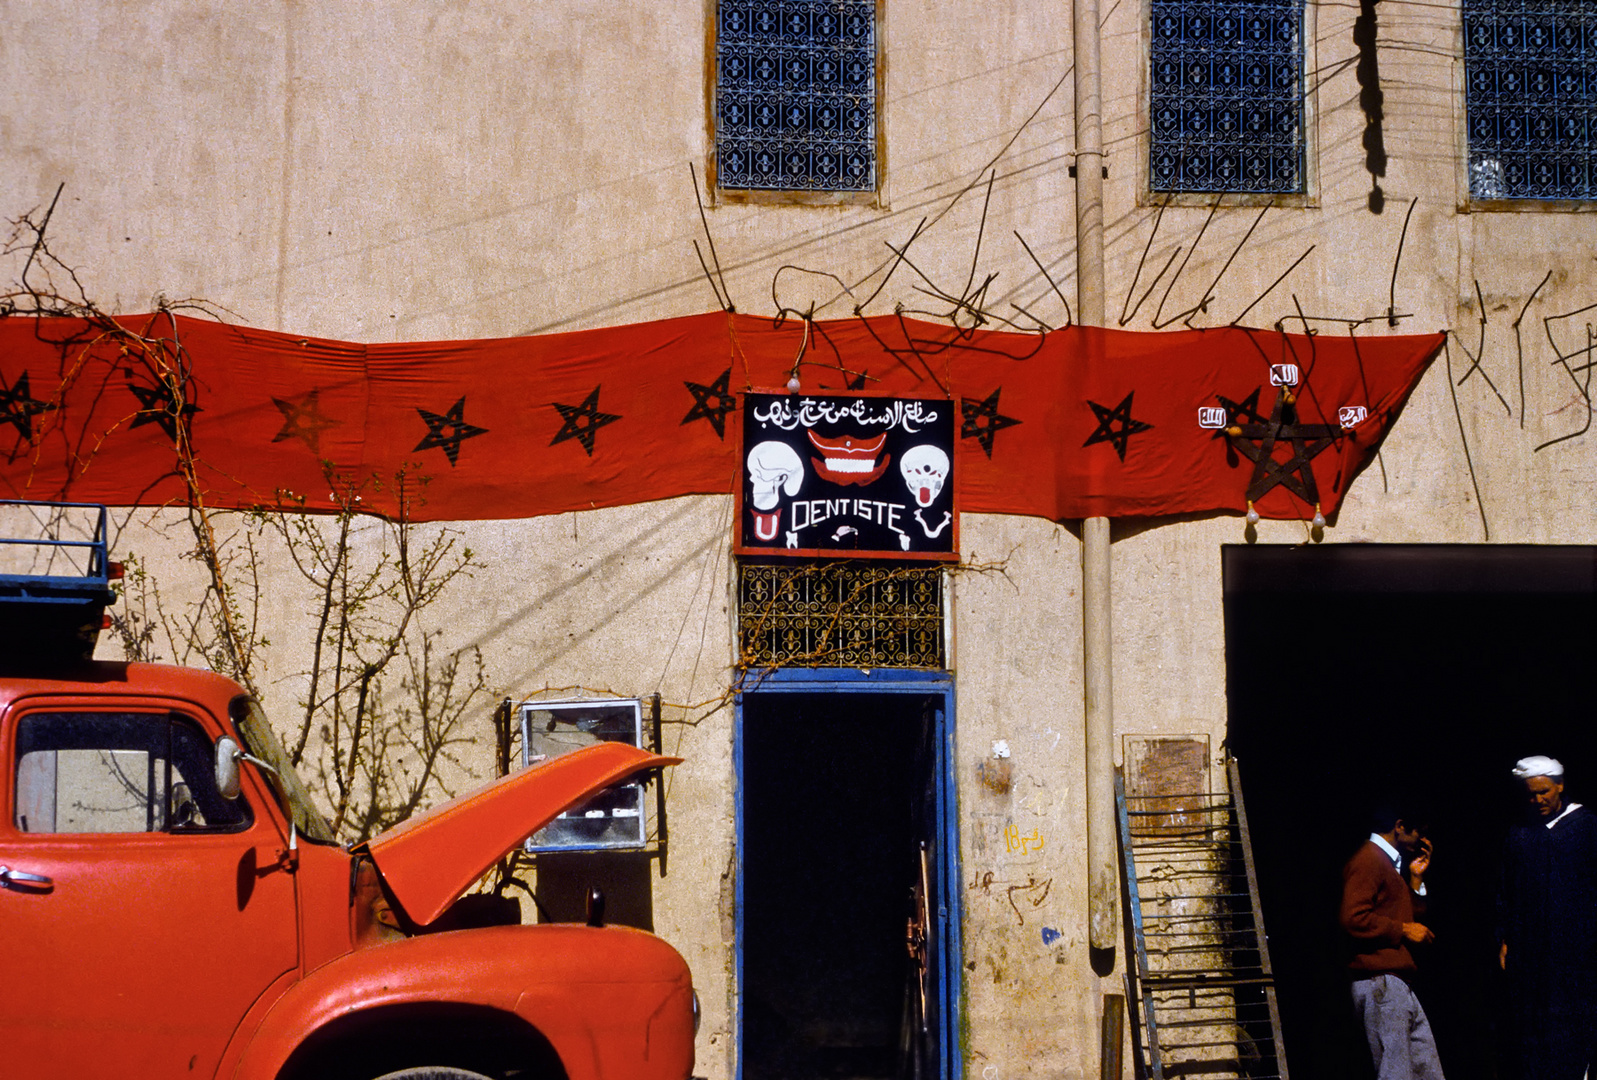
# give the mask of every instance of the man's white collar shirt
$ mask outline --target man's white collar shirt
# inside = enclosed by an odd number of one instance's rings
[[[1551,829],[1561,820],[1575,810],[1580,808],[1583,804],[1571,802],[1556,816],[1546,823],[1546,828]]]
[[[1383,838],[1380,834],[1372,832],[1369,839],[1389,857],[1400,876],[1402,875],[1402,859],[1398,850]],[[1418,889],[1414,890],[1416,895],[1426,896],[1426,888],[1423,882]]]

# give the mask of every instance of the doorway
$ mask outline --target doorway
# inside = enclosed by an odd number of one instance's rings
[[[739,1074],[743,1080],[936,1080],[950,1076],[951,973],[957,971],[957,918],[950,915],[956,879],[949,774],[951,682],[925,673],[779,671],[740,695],[737,717]]]
[[[1592,739],[1591,663],[1597,640],[1597,547],[1447,545],[1326,545],[1315,548],[1226,547],[1223,552],[1230,751],[1238,758],[1253,838],[1261,899],[1278,982],[1285,1048],[1294,1080],[1340,1080],[1370,1075],[1369,1056],[1351,1016],[1336,916],[1341,866],[1368,834],[1368,811],[1401,788],[1414,791],[1429,804],[1436,854],[1427,881],[1435,943],[1417,954],[1419,995],[1430,1018],[1448,1080],[1497,1080],[1504,990],[1496,961],[1494,903],[1502,841],[1520,806],[1510,768],[1519,757],[1544,753],[1563,760],[1573,801],[1597,801],[1597,742]]]

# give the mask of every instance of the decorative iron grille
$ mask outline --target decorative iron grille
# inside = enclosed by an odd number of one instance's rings
[[[1302,0],[1152,0],[1150,186],[1154,192],[1231,193],[1298,193],[1304,191]]]
[[[820,562],[739,563],[738,612],[740,659],[745,667],[880,667],[938,669],[945,667],[942,576],[940,568],[845,560]]]
[[[1586,0],[1463,0],[1470,193],[1473,198],[1590,199],[1597,195],[1597,163],[1593,163],[1597,126],[1597,7]]]
[[[874,191],[876,184],[876,0],[718,0],[716,42],[716,140],[718,183],[722,188],[803,191]]]

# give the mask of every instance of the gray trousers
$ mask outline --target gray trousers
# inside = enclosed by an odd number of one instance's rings
[[[1354,1008],[1363,1026],[1379,1080],[1444,1080],[1431,1028],[1418,998],[1402,979],[1393,975],[1379,975],[1355,980],[1351,985]]]

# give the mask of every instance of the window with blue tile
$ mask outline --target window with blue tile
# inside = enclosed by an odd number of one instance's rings
[[[1289,194],[1305,192],[1305,151],[1303,101],[1302,0],[1152,0],[1150,71],[1150,188],[1157,193],[1250,193]]]
[[[1477,199],[1597,199],[1597,161],[1593,161],[1597,130],[1597,6],[1585,0],[1463,0],[1463,12],[1470,197]]]
[[[715,136],[718,187],[729,189],[816,192],[873,192],[877,184],[876,66],[877,68],[876,0],[718,0],[716,33]]]

